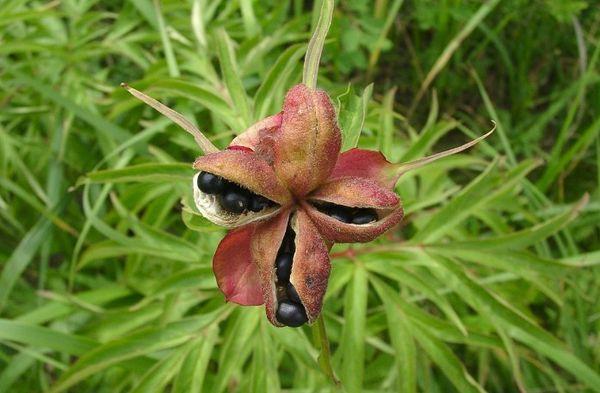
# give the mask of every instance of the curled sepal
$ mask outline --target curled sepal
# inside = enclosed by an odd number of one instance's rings
[[[230,213],[222,208],[217,195],[203,193],[197,186],[198,173],[193,177],[194,200],[201,214],[214,223],[228,228],[232,228],[247,224],[255,221],[267,219],[277,213],[281,206],[288,205],[291,201],[291,196],[288,190],[280,183],[271,167],[263,160],[251,151],[231,149],[197,158],[194,164],[194,168],[200,171],[205,171],[221,177],[246,189],[253,193],[265,197],[277,204],[257,213],[248,210],[240,214]]]
[[[293,216],[291,220],[291,226],[296,234],[295,241],[295,246],[296,250],[294,255],[290,280],[291,283],[295,288],[305,308],[309,323],[313,323],[320,314],[322,308],[324,295],[327,287],[330,270],[330,263],[328,252],[330,248],[326,242],[321,236],[307,214],[300,208]]]
[[[340,154],[330,177],[330,180],[346,177],[356,177],[372,179],[390,190],[394,188],[397,178],[396,178],[393,164],[389,162],[381,152],[356,148],[354,148]]]
[[[395,193],[379,184],[376,180],[358,177],[343,177],[329,181],[321,186],[307,197],[309,201],[318,202],[326,202],[349,207],[358,208],[365,208],[386,209],[395,208],[399,203],[399,198]]]
[[[273,152],[276,141],[277,133],[280,128],[282,120],[282,113],[277,114],[263,119],[253,125],[232,140],[229,147],[237,147],[239,146],[247,148],[253,151],[264,160],[271,164],[273,163],[274,157],[274,152]]]
[[[278,307],[275,272],[275,261],[279,247],[283,240],[287,227],[290,214],[289,209],[283,209],[278,215],[267,221],[256,224],[251,243],[252,257],[255,264],[257,266],[264,304],[266,313],[269,320],[273,325],[281,327],[283,325],[277,321],[275,314]]]
[[[290,89],[286,95],[283,108],[281,127],[275,148],[274,167],[277,174],[294,193],[297,197],[301,197],[313,190],[321,183],[328,178],[332,171],[341,146],[341,134],[337,124],[335,111],[328,96],[324,91],[311,89],[301,84]]]
[[[411,162],[394,164],[389,162],[381,152],[355,148],[342,153],[339,156],[329,179],[331,180],[349,176],[354,177],[369,178],[374,180],[388,189],[392,190],[401,175],[410,171],[424,166],[439,159],[461,152],[473,146],[493,133],[497,124],[493,122],[493,128],[485,134],[467,143],[460,146],[425,157],[421,158]]]
[[[403,211],[399,197],[373,179],[350,177],[344,177],[329,182],[322,186],[310,196],[309,200],[302,202],[304,208],[321,234],[329,241],[346,243],[371,241],[398,223],[403,218]],[[360,209],[367,209],[375,214],[373,221],[359,224],[341,221],[332,214],[327,214],[328,209],[332,211],[338,209],[349,211]],[[326,209],[322,209],[324,203],[328,204]]]
[[[230,231],[221,241],[215,253],[213,260],[213,269],[219,289],[223,292],[227,301],[233,302],[242,305],[259,305],[263,304],[263,294],[260,288],[260,284],[258,272],[255,264],[252,259],[250,246],[253,229],[250,225],[246,227]]]

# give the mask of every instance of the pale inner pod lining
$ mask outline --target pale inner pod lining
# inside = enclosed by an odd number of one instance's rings
[[[275,215],[281,207],[278,205],[266,208],[259,212],[253,212],[249,210],[240,214],[234,214],[223,209],[219,203],[217,195],[203,193],[197,186],[197,180],[199,172],[193,177],[192,184],[195,204],[200,213],[208,220],[218,225],[228,228],[238,227],[255,221],[267,219]]]

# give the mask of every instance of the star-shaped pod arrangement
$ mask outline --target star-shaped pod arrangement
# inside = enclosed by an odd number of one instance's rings
[[[196,205],[201,214],[214,223],[230,229],[217,248],[213,260],[213,269],[219,287],[228,301],[247,306],[265,305],[267,317],[273,325],[297,327],[315,321],[321,313],[331,267],[328,253],[334,243],[369,242],[400,222],[403,216],[402,204],[394,189],[398,178],[409,170],[422,166],[432,161],[467,149],[492,133],[493,129],[486,134],[462,146],[408,163],[392,165],[380,152],[355,148],[341,153],[341,135],[335,110],[328,95],[323,91],[298,84],[287,92],[281,112],[260,121],[234,139],[226,150],[220,151],[194,126],[179,114],[131,87],[124,85],[131,93],[173,120],[193,135],[205,154],[195,160],[193,167],[198,171],[193,180],[193,192]]]

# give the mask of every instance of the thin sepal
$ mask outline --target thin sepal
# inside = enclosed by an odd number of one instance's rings
[[[397,179],[404,174],[410,171],[424,166],[430,163],[440,159],[463,151],[475,145],[493,133],[496,128],[496,122],[492,120],[493,125],[492,129],[485,134],[471,141],[460,146],[437,153],[430,156],[424,157],[410,162],[395,164],[394,168],[396,179]]]
[[[174,122],[193,136],[197,144],[203,152],[205,154],[215,153],[220,150],[192,123],[182,115],[166,106],[153,98],[139,91],[125,83],[121,83],[121,87],[122,87],[135,97],[147,104]]]

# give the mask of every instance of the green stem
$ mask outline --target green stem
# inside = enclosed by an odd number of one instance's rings
[[[180,77],[180,73],[175,56],[167,30],[163,15],[161,9],[159,0],[154,0],[154,6],[157,18],[158,26],[160,35],[164,50],[168,68],[170,77]]]
[[[339,386],[341,382],[336,377],[331,362],[331,357],[330,346],[322,314],[321,314],[312,326],[312,330],[315,343],[320,348],[320,353],[318,357],[318,362],[322,370],[330,379],[334,385]]]
[[[303,83],[310,88],[316,88],[317,82],[319,64],[325,39],[327,35],[331,23],[334,7],[334,0],[323,0],[317,25],[309,43],[305,58],[303,74]]]

